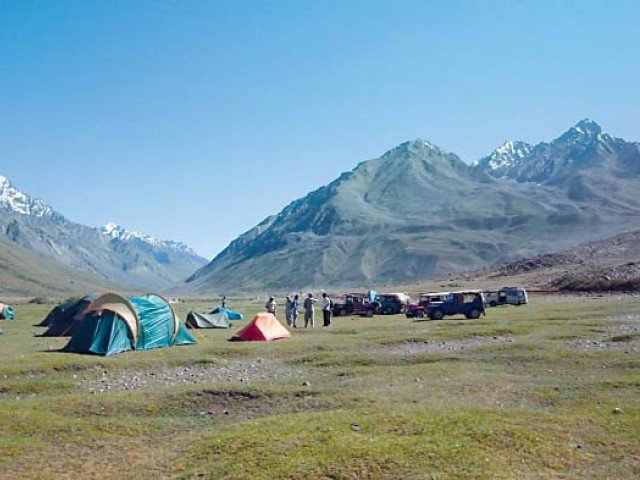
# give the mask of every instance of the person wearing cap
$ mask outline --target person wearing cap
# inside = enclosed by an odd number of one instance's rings
[[[276,313],[277,305],[273,296],[272,295],[269,299],[269,300],[265,305],[266,310],[267,308],[267,312],[273,314],[275,317]]]

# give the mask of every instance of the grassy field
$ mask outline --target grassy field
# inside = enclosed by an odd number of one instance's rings
[[[340,318],[328,329],[296,330],[292,339],[270,343],[227,343],[240,321],[229,330],[195,331],[199,345],[120,354],[108,358],[56,352],[67,340],[35,337],[42,329],[32,327],[52,306],[19,305],[15,323],[2,322],[4,333],[0,338],[0,478],[66,478],[290,478],[299,479],[412,478],[640,478],[640,298],[533,297],[531,306],[491,309],[481,320],[410,321],[404,317]],[[238,306],[251,316],[260,306],[248,303]],[[182,319],[188,309],[204,305],[179,304]]]

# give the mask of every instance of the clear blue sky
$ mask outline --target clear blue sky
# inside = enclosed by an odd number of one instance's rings
[[[598,121],[609,134],[640,140],[640,2],[636,1],[431,1],[135,1],[0,0],[0,172],[26,191],[40,197],[73,220],[97,226],[111,220],[159,237],[183,240],[210,258],[232,239],[284,205],[352,168],[358,161],[376,157],[406,139],[423,137],[473,162],[510,137],[535,142],[552,138],[585,116]]]

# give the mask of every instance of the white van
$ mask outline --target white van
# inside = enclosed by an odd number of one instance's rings
[[[523,305],[528,303],[528,296],[526,290],[521,287],[504,287],[496,291],[489,291],[485,292],[485,301],[488,306],[494,307],[500,305]]]

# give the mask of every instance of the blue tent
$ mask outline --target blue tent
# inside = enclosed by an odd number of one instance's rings
[[[103,355],[110,355],[129,350],[144,350],[168,346],[195,344],[195,340],[187,330],[185,325],[179,320],[167,302],[161,296],[150,294],[128,299],[116,293],[106,293],[95,299],[87,309],[85,314],[69,342],[64,348],[65,351]]]
[[[219,306],[215,308],[209,313],[213,314],[222,313],[226,313],[230,321],[231,320],[243,320],[244,317],[242,313],[237,312],[221,306]]]

